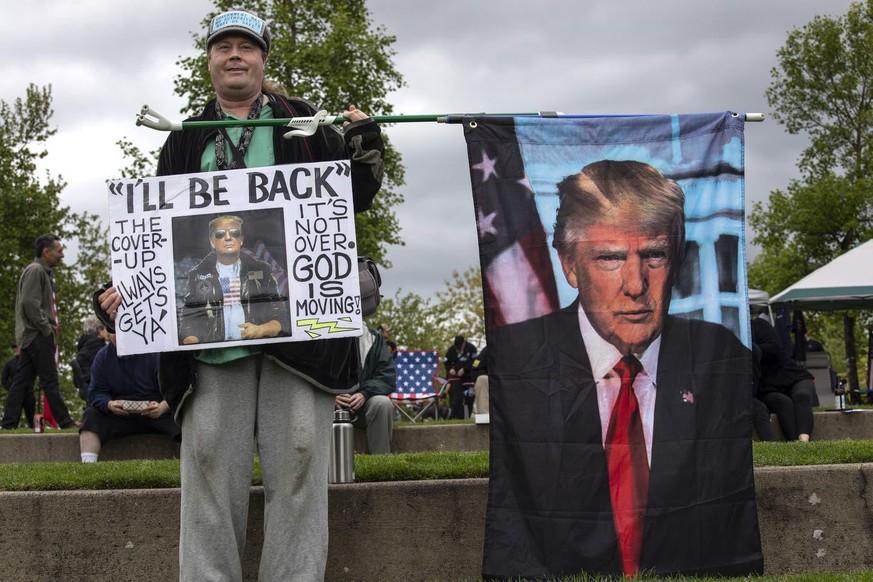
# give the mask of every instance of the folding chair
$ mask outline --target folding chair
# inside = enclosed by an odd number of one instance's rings
[[[446,382],[440,382],[436,374],[439,364],[439,353],[435,351],[411,350],[398,350],[395,354],[396,382],[395,392],[389,395],[395,409],[412,422],[416,422],[420,419],[434,406],[435,416],[438,420],[439,412],[439,401],[446,389]],[[423,402],[429,400],[429,402],[413,415],[408,412],[402,404]]]

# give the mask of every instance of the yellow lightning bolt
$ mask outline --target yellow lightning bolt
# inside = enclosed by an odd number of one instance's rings
[[[357,331],[358,327],[339,327],[340,322],[336,321],[327,321],[321,322],[317,319],[305,319],[297,321],[297,326],[300,327],[309,326],[310,330],[303,330],[312,338],[319,338],[322,334],[316,332],[317,330],[326,329],[328,334],[352,331]],[[340,321],[350,322],[351,318],[341,316]]]

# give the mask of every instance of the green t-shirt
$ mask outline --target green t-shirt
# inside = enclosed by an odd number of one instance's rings
[[[275,165],[275,158],[273,148],[273,127],[260,126],[255,128],[249,146],[244,155],[245,164],[247,168],[270,166]],[[260,353],[258,347],[238,346],[219,348],[212,348],[201,350],[195,358],[199,361],[210,364],[222,364]],[[215,158],[215,144],[214,140],[207,143],[201,158],[201,171],[208,172],[219,171]],[[226,129],[227,133],[234,145],[238,143],[243,133],[244,127],[231,127]],[[265,104],[261,109],[260,119],[270,119],[274,117],[272,109]],[[230,162],[233,158],[229,143],[227,146],[226,159]],[[224,113],[224,119],[238,119],[237,117]]]
[[[275,158],[273,150],[273,127],[256,127],[248,148],[244,156],[246,168],[270,166],[275,165]],[[201,171],[208,172],[219,171],[215,158],[215,144],[213,140],[207,143],[201,158]],[[238,143],[243,132],[244,127],[230,127],[225,129],[234,145]],[[274,119],[273,110],[265,104],[261,109],[260,119]],[[229,164],[233,159],[229,144],[226,144],[226,158]],[[223,119],[238,119],[237,117],[225,113]]]

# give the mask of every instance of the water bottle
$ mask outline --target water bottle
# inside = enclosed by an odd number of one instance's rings
[[[332,426],[330,453],[329,478],[329,483],[354,483],[354,443],[353,428],[350,411],[337,408],[334,412],[334,422]]]
[[[848,383],[847,379],[839,378],[837,387],[834,391],[835,397],[835,410],[845,410],[846,406],[846,394],[848,393],[848,389],[847,385]]]
[[[835,410],[844,410],[846,406],[845,395],[844,391],[839,388],[835,391]]]

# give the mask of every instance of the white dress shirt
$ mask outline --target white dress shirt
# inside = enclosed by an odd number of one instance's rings
[[[613,369],[623,356],[618,349],[602,338],[592,326],[580,303],[578,313],[580,329],[591,365],[593,377],[596,380],[602,443],[605,448],[605,441],[613,408],[617,399],[621,386],[621,379]],[[661,339],[660,334],[642,354],[634,353],[642,366],[642,370],[635,378],[633,388],[639,405],[646,444],[648,462],[651,467],[652,440],[657,382],[657,370]]]

